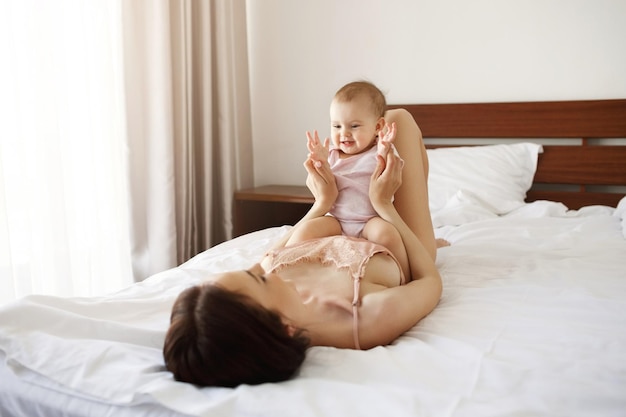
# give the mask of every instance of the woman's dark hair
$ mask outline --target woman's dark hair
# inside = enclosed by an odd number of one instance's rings
[[[207,284],[186,289],[178,297],[172,309],[170,326],[166,335],[163,351],[166,368],[173,373],[176,380],[203,386],[217,386],[234,387],[242,383],[253,384],[283,381],[293,376],[303,362],[310,340],[299,330],[293,335],[289,334],[279,315],[262,307],[248,297],[213,285]]]

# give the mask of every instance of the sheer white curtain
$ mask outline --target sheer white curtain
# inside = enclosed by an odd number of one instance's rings
[[[231,204],[233,190],[252,184],[251,147],[245,33],[245,0],[159,0],[143,2],[112,0],[57,0],[53,1],[17,0],[0,2],[0,249],[0,302],[32,293],[63,295],[93,295],[112,291],[179,263],[211,245],[232,237]]]
[[[86,295],[114,290],[131,282],[127,205],[128,199],[125,124],[121,64],[120,10],[118,3],[111,1],[20,1],[0,1],[0,92],[0,301],[35,293],[66,295]]]

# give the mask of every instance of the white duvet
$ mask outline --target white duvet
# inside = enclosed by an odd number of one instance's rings
[[[209,416],[456,416],[626,416],[626,241],[624,237],[625,202],[616,209],[598,206],[571,212],[558,203],[540,202],[525,205],[504,216],[497,216],[473,197],[459,195],[456,201],[434,215],[438,235],[452,241],[452,246],[440,250],[437,262],[443,277],[444,289],[440,303],[434,311],[392,345],[365,351],[312,347],[298,377],[284,383],[226,388],[199,388],[174,381],[163,365],[161,350],[172,302],[182,289],[202,281],[208,274],[251,266],[288,227],[274,228],[246,235],[206,251],[181,266],[156,275],[121,292],[102,298],[71,299],[31,296],[0,308],[0,350],[5,358],[4,374],[18,376],[24,388],[15,388],[0,380],[0,398],[8,410],[12,395],[28,396],[29,385],[62,410],[69,398],[132,409],[140,415],[167,415],[168,408],[181,414]]]

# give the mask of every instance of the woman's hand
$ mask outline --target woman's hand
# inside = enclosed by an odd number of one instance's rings
[[[307,186],[315,198],[315,202],[309,210],[288,233],[275,243],[274,248],[284,247],[300,226],[302,224],[311,219],[322,217],[330,210],[338,195],[338,191],[334,175],[327,160],[322,161],[318,161],[314,159],[309,155],[303,165],[308,173],[306,181]]]
[[[319,209],[325,213],[330,210],[338,195],[338,191],[334,175],[331,170],[327,160],[320,161],[313,159],[310,154],[304,164],[304,166],[308,174],[307,176],[306,185],[312,193],[315,199],[314,205]]]
[[[377,155],[377,165],[371,177],[369,191],[370,200],[374,208],[381,217],[385,219],[387,210],[393,207],[392,201],[395,193],[402,184],[402,174],[403,160],[394,152],[387,148],[385,156]]]

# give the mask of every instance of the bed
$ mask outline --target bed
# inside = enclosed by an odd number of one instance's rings
[[[171,305],[179,292],[212,273],[247,267],[289,229],[288,225],[255,231],[209,249],[176,268],[168,270],[114,294],[90,298],[62,298],[32,295],[0,307],[0,416],[349,416],[622,416],[626,415],[626,132],[626,99],[558,102],[401,105],[416,117],[430,149],[430,204],[437,236],[448,239],[453,245],[439,249],[437,263],[443,277],[443,296],[434,311],[391,345],[364,351],[312,347],[297,377],[282,383],[228,388],[201,388],[174,381],[163,365],[161,350]]]

